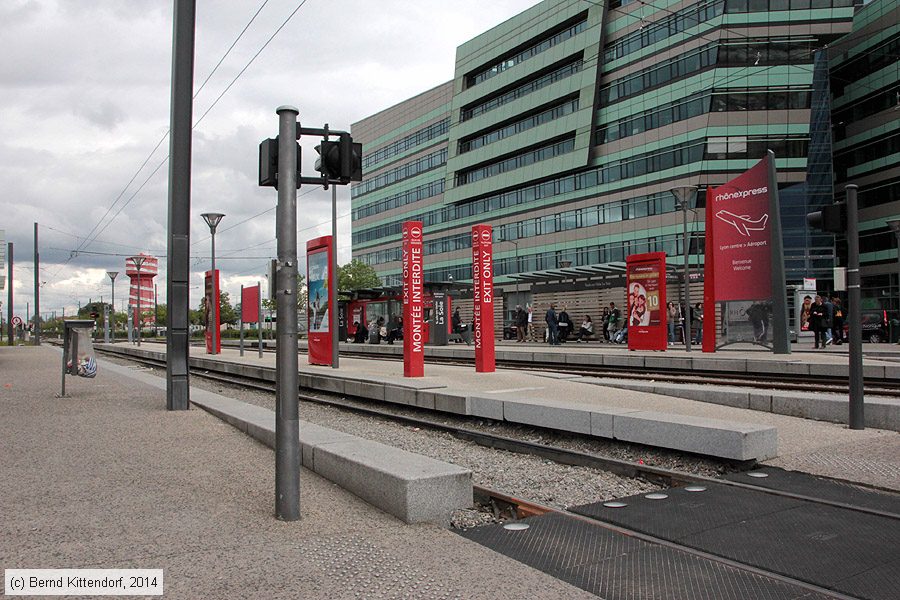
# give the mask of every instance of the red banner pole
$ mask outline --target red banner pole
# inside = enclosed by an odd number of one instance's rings
[[[472,229],[474,322],[475,352],[475,360],[476,372],[495,372],[495,356],[493,290],[492,239],[492,229],[490,225],[475,225]]]
[[[424,373],[424,326],[423,319],[424,309],[423,262],[422,258],[423,246],[422,221],[405,221],[402,228],[403,311],[403,331],[404,377],[422,377]]]

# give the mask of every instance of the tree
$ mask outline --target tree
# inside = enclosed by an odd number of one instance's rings
[[[379,277],[374,269],[370,266],[357,259],[353,259],[351,262],[338,268],[338,291],[348,291],[378,287],[382,285]]]

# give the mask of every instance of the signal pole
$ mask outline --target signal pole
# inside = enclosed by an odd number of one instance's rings
[[[7,304],[8,316],[7,322],[8,332],[8,346],[14,346],[14,330],[12,322],[14,316],[13,312],[14,306],[13,281],[13,274],[14,257],[13,259],[14,246],[12,242],[8,242],[7,258],[8,262],[8,300]]]
[[[858,186],[854,184],[846,185],[847,233],[848,255],[847,274],[848,302],[852,319],[849,329],[849,401],[850,405],[849,420],[850,429],[861,430],[865,428],[864,409],[862,336],[862,322],[860,314],[861,297],[859,263],[859,248],[857,198]]]
[[[33,331],[34,333],[34,346],[40,346],[40,332],[41,328],[40,305],[39,261],[38,242],[38,223],[34,222],[34,287],[35,305],[34,316],[35,314]]]

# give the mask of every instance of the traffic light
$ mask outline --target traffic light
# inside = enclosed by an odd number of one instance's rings
[[[344,184],[354,181],[362,181],[362,167],[361,163],[362,149],[360,143],[353,143],[352,138],[349,133],[341,133],[337,142],[323,140],[315,149],[320,155],[315,164],[315,170],[319,171],[327,181]]]
[[[821,211],[812,212],[807,214],[807,222],[809,226],[826,232],[837,233],[844,233],[847,228],[847,211],[845,202],[823,206]]]
[[[261,142],[259,148],[259,186],[264,187],[275,187],[277,190],[278,160],[279,155],[278,148],[278,138],[269,138]],[[300,188],[301,156],[301,147],[297,142],[297,188]]]

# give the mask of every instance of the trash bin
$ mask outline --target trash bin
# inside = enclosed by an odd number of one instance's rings
[[[889,333],[890,343],[900,343],[900,319],[894,318],[889,321]]]
[[[92,331],[95,324],[93,320],[69,320],[64,322],[61,390],[60,397],[65,397],[65,375],[76,375],[81,377],[92,378],[96,376],[97,370],[97,364],[92,342]]]

